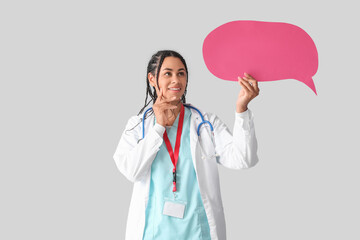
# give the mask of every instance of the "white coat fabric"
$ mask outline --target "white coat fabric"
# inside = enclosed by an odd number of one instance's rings
[[[258,162],[257,149],[257,140],[255,134],[253,113],[249,109],[244,112],[240,113],[235,112],[235,120],[232,134],[224,123],[214,114],[201,111],[205,119],[212,123],[214,129],[213,141],[211,131],[207,124],[203,124],[200,129],[200,137],[198,137],[197,128],[202,121],[198,112],[191,108],[190,133],[190,137],[191,153],[198,182],[200,193],[208,220],[212,240],[226,240],[226,227],[219,182],[218,165],[219,164],[232,169],[244,169],[252,167]],[[145,224],[145,211],[149,197],[149,193],[151,172],[151,166],[163,142],[163,133],[166,128],[157,123],[154,126],[154,113],[149,116],[148,112],[148,116],[145,120],[145,138],[139,141],[142,137],[142,116],[134,116],[130,118],[122,135],[114,155],[113,156],[118,169],[127,179],[134,183],[127,221],[125,240],[142,240]]]

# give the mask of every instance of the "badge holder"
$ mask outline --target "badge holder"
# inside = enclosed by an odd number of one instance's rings
[[[161,214],[173,217],[182,219],[184,216],[186,206],[186,202],[177,200],[170,198],[165,197],[164,200],[163,213]]]
[[[176,169],[173,173],[173,199],[166,197],[164,199],[163,215],[165,215],[182,219],[184,216],[185,209],[186,205],[186,202],[182,201],[176,200]]]

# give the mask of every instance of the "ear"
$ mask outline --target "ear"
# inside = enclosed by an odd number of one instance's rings
[[[154,76],[149,72],[148,75],[148,80],[151,86],[155,87],[156,85],[155,79],[156,80]]]

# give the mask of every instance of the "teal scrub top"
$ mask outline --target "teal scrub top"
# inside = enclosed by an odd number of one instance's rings
[[[173,172],[172,174],[173,166],[165,142],[161,146],[151,166],[151,176],[149,198],[146,210],[146,219],[143,240],[151,240],[149,239],[164,240],[174,239],[181,240],[210,240],[210,231],[207,218],[199,190],[199,187],[192,159],[190,147],[190,121],[191,111],[185,106],[185,111],[182,136],[180,146],[179,157],[177,165],[176,185],[177,189],[175,193],[175,202],[186,203],[183,219],[162,214],[165,201],[174,201],[173,184]],[[174,151],[178,124],[180,113],[176,119],[172,126],[166,129],[171,145]]]

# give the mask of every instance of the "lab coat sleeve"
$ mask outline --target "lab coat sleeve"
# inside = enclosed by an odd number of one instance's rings
[[[240,113],[235,112],[235,120],[233,130],[233,135],[229,130],[227,126],[216,116],[213,122],[214,128],[215,150],[217,154],[216,160],[220,164],[228,168],[235,169],[243,169],[252,167],[256,165],[258,161],[257,150],[257,140],[255,135],[254,122],[253,120],[254,118],[253,114],[250,109],[249,109],[244,112]]]
[[[151,165],[157,154],[163,141],[162,136],[166,128],[156,123],[145,135],[144,139],[138,142],[138,140],[142,138],[141,121],[137,116],[130,118],[122,135],[119,142],[115,152],[113,156],[118,169],[129,181],[133,182],[141,180],[151,168]],[[139,127],[133,127],[140,121]]]

